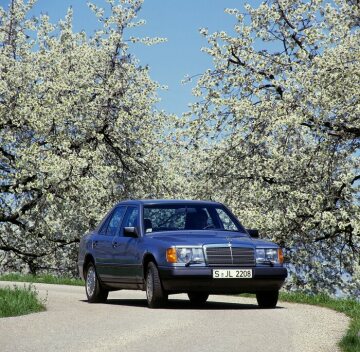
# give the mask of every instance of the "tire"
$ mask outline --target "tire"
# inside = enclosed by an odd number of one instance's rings
[[[278,300],[279,291],[263,291],[265,292],[260,292],[256,293],[256,296],[258,304],[260,308],[275,308],[277,304]]]
[[[168,300],[168,296],[162,287],[161,281],[158,270],[156,266],[152,261],[148,264],[145,281],[146,291],[147,300],[149,308],[160,308],[165,306]]]
[[[87,267],[86,271],[85,282],[85,287],[87,298],[89,303],[102,303],[106,302],[108,295],[109,291],[103,288],[98,278],[96,271],[95,265],[91,262],[90,262]]]
[[[188,296],[191,303],[195,305],[201,305],[205,304],[209,296],[209,294],[200,292],[201,293],[197,293],[191,292],[193,293],[188,293]]]

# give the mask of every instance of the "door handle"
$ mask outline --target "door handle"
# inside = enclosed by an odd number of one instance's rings
[[[92,244],[92,248],[94,248],[98,245],[98,241],[93,241]]]
[[[113,242],[112,244],[113,248],[115,248],[119,246],[119,243],[117,242]]]

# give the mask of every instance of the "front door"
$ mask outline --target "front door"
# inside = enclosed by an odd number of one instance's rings
[[[120,231],[113,241],[113,251],[114,273],[116,277],[116,281],[120,283],[130,285],[142,283],[142,257],[138,249],[139,243],[141,241],[141,237],[136,238],[128,237],[124,237],[124,227],[137,227],[139,230],[139,208],[135,206],[129,206],[124,217],[120,230]]]

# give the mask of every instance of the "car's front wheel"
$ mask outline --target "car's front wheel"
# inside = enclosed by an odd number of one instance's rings
[[[265,291],[263,292],[258,292],[256,295],[257,301],[260,308],[275,308],[277,304],[279,292],[277,291]]]
[[[196,305],[200,305],[205,304],[209,296],[210,295],[206,293],[202,293],[192,292],[187,294],[191,303]]]
[[[168,296],[162,287],[161,281],[158,270],[156,266],[152,261],[148,264],[145,281],[148,306],[151,308],[160,308],[165,306],[168,300]]]
[[[91,262],[87,265],[85,280],[85,285],[86,293],[88,300],[89,303],[102,303],[106,302],[108,295],[109,291],[103,288],[97,276],[95,265]]]

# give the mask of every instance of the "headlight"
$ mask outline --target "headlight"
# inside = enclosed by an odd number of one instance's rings
[[[267,263],[269,262],[278,264],[282,264],[283,262],[283,256],[282,249],[280,248],[271,248],[263,249],[260,248],[256,249],[256,262],[259,263]]]
[[[194,263],[203,263],[204,261],[204,256],[202,248],[182,247],[171,247],[173,248],[168,248],[166,252],[166,258],[168,262],[173,263],[183,263],[187,264]]]

